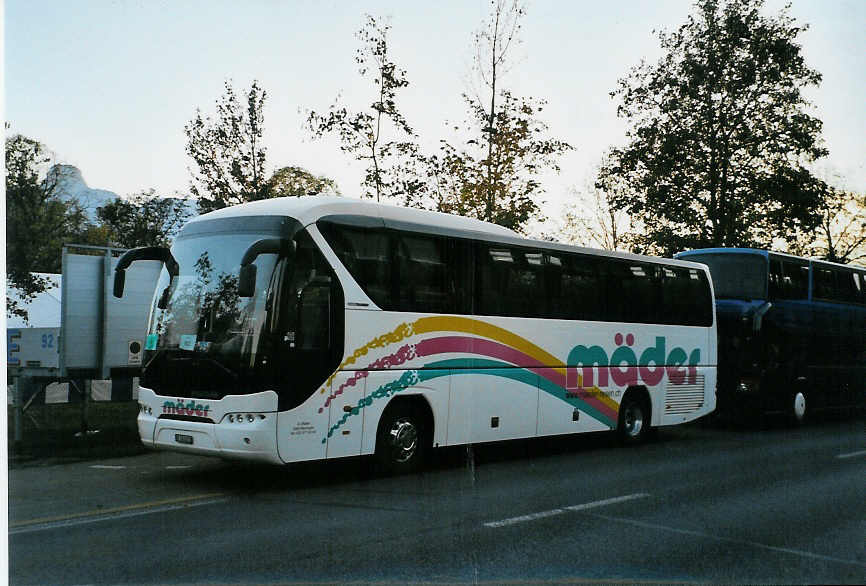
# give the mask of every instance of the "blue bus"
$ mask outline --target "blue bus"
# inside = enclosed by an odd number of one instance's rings
[[[820,409],[862,406],[866,403],[866,269],[761,250],[733,248],[710,248],[678,253],[675,258],[707,264],[713,280],[718,320],[718,368],[717,409],[720,414],[731,416],[760,416],[771,413],[786,413],[794,423],[802,423],[809,412]]]

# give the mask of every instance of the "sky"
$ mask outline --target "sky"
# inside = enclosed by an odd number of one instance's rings
[[[473,34],[487,15],[487,0],[396,1],[142,0],[5,1],[5,116],[12,130],[39,140],[55,153],[58,161],[78,166],[89,186],[126,195],[150,189],[164,195],[189,193],[189,166],[183,129],[197,111],[211,114],[228,78],[240,93],[256,78],[268,93],[264,126],[269,170],[292,164],[335,179],[344,196],[357,196],[364,168],[339,150],[336,140],[313,141],[302,125],[306,110],[325,111],[337,96],[352,110],[367,107],[374,99],[372,83],[359,77],[353,58],[359,43],[355,36],[367,13],[390,20],[390,55],[406,71],[410,85],[398,94],[398,103],[430,153],[442,138],[451,139],[450,124],[467,118],[461,94],[469,89]],[[545,177],[547,214],[557,216],[573,190],[586,186],[606,149],[624,143],[625,123],[616,117],[616,103],[609,95],[620,78],[643,59],[654,61],[661,55],[655,29],[674,30],[692,10],[692,0],[530,0],[513,66],[502,81],[515,94],[543,98],[549,102],[541,116],[553,136],[576,147],[560,160],[561,173]],[[823,137],[831,155],[818,163],[818,171],[836,176],[844,188],[866,191],[866,0],[792,0],[790,15],[811,28],[799,37],[807,63],[824,75],[820,88],[807,91],[824,126]],[[764,11],[777,12],[786,2],[767,0]]]

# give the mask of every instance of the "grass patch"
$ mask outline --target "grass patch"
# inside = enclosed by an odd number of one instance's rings
[[[14,446],[14,408],[10,405],[8,416],[8,436],[11,463],[23,463],[54,458],[86,459],[123,456],[141,453],[145,450],[139,439],[136,421],[139,409],[138,402],[116,402],[100,401],[87,404],[87,434],[82,433],[82,403],[31,405],[22,416],[22,440],[19,446]]]

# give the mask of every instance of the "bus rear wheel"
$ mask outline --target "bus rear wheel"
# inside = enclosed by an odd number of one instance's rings
[[[417,411],[408,406],[398,406],[386,410],[382,417],[377,435],[375,457],[378,466],[383,472],[395,474],[409,473],[419,469],[426,453],[426,431],[423,418]]]
[[[632,394],[626,396],[620,404],[618,425],[617,430],[620,441],[624,444],[629,445],[641,443],[646,439],[650,431],[650,414],[646,403]]]

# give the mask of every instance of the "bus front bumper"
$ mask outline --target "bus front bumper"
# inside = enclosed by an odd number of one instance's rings
[[[137,421],[141,440],[144,445],[153,448],[235,459],[254,460],[280,464],[277,449],[277,431],[276,394],[272,392],[241,396],[227,396],[220,400],[207,400],[160,396],[148,389],[141,388],[139,394],[140,409]]]

